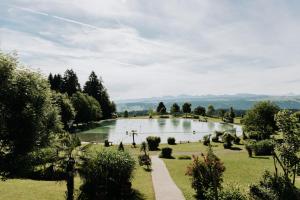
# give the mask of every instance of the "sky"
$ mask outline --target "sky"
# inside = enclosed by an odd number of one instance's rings
[[[291,93],[300,94],[300,2],[296,0],[276,0],[270,1],[264,0],[150,0],[10,0],[0,0],[0,50],[7,52],[17,52],[21,62],[34,70],[38,70],[46,76],[50,73],[62,73],[71,68],[77,73],[82,86],[87,79],[92,70],[103,80],[111,97],[115,100],[187,94],[192,95],[249,93],[279,95]]]

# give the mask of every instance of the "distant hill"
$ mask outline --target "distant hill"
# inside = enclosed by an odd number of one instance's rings
[[[173,103],[177,102],[180,106],[185,102],[189,102],[192,104],[193,108],[200,105],[206,107],[210,104],[214,105],[216,109],[222,108],[226,109],[232,106],[236,109],[242,110],[246,110],[250,108],[256,102],[265,100],[269,100],[275,103],[282,108],[291,109],[300,109],[300,95],[273,96],[269,95],[242,94],[241,94],[237,94],[233,95],[211,95],[193,96],[187,95],[158,97],[137,99],[122,100],[116,101],[117,105],[117,110],[122,113],[124,110],[133,111],[147,110],[151,109],[155,109],[157,105],[160,101],[163,101],[168,109],[170,108]]]

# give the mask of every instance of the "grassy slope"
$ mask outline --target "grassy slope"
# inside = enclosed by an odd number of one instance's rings
[[[0,182],[0,199],[19,200],[34,200],[38,199],[45,200],[61,200],[65,199],[66,183],[62,181],[63,182],[47,181],[39,181],[24,179],[11,179],[4,182]],[[132,181],[132,185],[133,189],[139,191],[144,198],[148,200],[155,200],[154,194],[151,177],[151,173],[146,171],[141,167],[137,163],[136,169],[134,173],[134,177]],[[127,146],[124,148],[129,151],[135,157],[140,152],[138,148],[134,149]],[[75,189],[78,189],[80,184],[80,179],[78,176],[75,180]],[[94,145],[91,150],[99,150],[103,148],[102,145]],[[116,148],[116,146],[112,146],[114,147],[109,148]]]

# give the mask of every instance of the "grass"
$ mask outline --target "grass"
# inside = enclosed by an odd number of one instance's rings
[[[6,181],[0,181],[0,199],[19,200],[34,200],[38,199],[47,200],[65,200],[66,182],[62,181],[59,182],[55,181],[39,181],[27,179],[10,179]],[[151,173],[144,170],[144,168],[139,166],[137,162],[136,168],[132,181],[132,188],[140,193],[144,200],[145,199],[154,200],[155,198],[152,184]],[[125,149],[126,150],[137,159],[137,155],[140,153],[139,148],[132,148],[128,145],[124,145]],[[103,145],[93,145],[91,148],[92,151],[100,150],[104,148]],[[75,181],[75,189],[79,190],[80,182],[80,178],[76,176]],[[112,146],[111,148],[117,149],[118,146]]]
[[[273,159],[269,156],[263,156],[259,157],[249,158],[247,153],[241,145],[234,145],[242,150],[229,150],[223,148],[222,144],[218,143],[212,143],[214,152],[224,163],[226,169],[224,173],[224,182],[223,186],[227,187],[231,185],[239,187],[242,191],[246,192],[248,189],[250,184],[256,183],[261,177],[264,171],[267,170],[273,171]],[[195,199],[194,196],[195,192],[191,187],[191,182],[190,177],[185,175],[187,166],[192,162],[191,160],[165,159],[163,159],[168,169],[170,174],[177,185],[182,191],[184,195],[187,200],[191,199]],[[174,155],[182,155],[184,152],[184,155],[198,155],[202,152],[206,151],[207,147],[199,143],[191,143],[189,144],[185,144],[175,145],[171,146]],[[300,179],[297,183],[298,188],[300,185]]]

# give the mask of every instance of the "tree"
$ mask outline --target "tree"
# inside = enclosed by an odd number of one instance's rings
[[[116,108],[114,102],[111,102],[108,94],[107,91],[103,85],[102,80],[98,78],[94,71],[92,71],[89,77],[89,79],[85,84],[84,88],[84,92],[93,97],[98,101],[101,107],[104,120],[112,117],[112,112],[113,114],[116,110]]]
[[[194,114],[198,115],[205,116],[205,114],[206,112],[204,107],[200,106],[196,107],[194,110]]]
[[[160,114],[165,114],[166,112],[166,108],[163,102],[160,102],[158,106],[157,107],[156,112]]]
[[[277,129],[276,123],[274,119],[275,114],[279,111],[279,107],[275,104],[269,101],[263,101],[257,103],[249,110],[247,112],[243,119],[243,128],[244,132],[249,134],[249,133],[253,132],[257,133],[259,138],[257,139],[268,139]]]
[[[78,123],[87,123],[92,121],[96,121],[100,119],[101,117],[102,111],[101,113],[101,108],[97,100],[90,96],[84,93],[78,92],[76,92],[76,93],[72,95],[71,100],[75,109],[76,113],[75,122]]]
[[[228,123],[233,123],[234,121],[235,115],[234,111],[232,107],[230,107],[230,110],[226,112],[223,118],[224,121]]]
[[[63,81],[62,91],[67,93],[70,97],[71,96],[75,93],[79,91],[81,91],[80,85],[78,81],[78,78],[75,72],[72,69],[68,70],[70,69],[66,70],[64,74]]]
[[[54,74],[54,76],[50,73],[49,77],[48,78],[49,84],[50,82],[51,89],[56,91],[59,92],[63,92],[63,88],[62,90],[63,84],[63,79],[60,74]]]
[[[180,112],[180,106],[176,103],[174,103],[171,107],[170,111],[171,113],[172,114],[176,114]]]
[[[206,155],[201,155],[203,159],[202,161],[198,156],[193,156],[193,163],[188,166],[186,174],[190,176],[192,176],[192,186],[196,191],[197,200],[198,199],[209,199],[206,197],[210,194],[208,193],[213,193],[215,198],[213,199],[217,200],[219,191],[222,187],[221,184],[223,181],[223,173],[225,170],[225,168],[223,164],[220,160],[213,152],[211,147],[209,145],[208,151]]]
[[[110,108],[110,110],[112,114],[116,113],[117,109],[116,110],[116,105],[114,101],[111,101]]]
[[[61,120],[64,126],[65,130],[67,130],[70,128],[73,121],[75,117],[75,110],[71,101],[69,97],[65,94],[58,93],[56,92],[52,92],[55,104],[58,106],[60,115],[61,116]]]
[[[215,110],[214,106],[210,104],[211,105],[208,105],[207,111],[206,115],[207,113],[207,116],[213,116],[215,112]]]
[[[127,118],[128,118],[129,114],[127,110],[125,110],[124,113],[124,117]]]
[[[0,127],[0,164],[1,176],[11,172],[12,174],[21,168],[26,168],[27,166],[20,164],[18,159],[22,159],[31,152],[35,150],[46,146],[50,144],[51,137],[57,133],[62,131],[62,127],[59,116],[57,107],[52,104],[51,91],[48,82],[38,73],[32,72],[24,68],[19,69],[18,62],[16,58],[10,55],[0,53]]]
[[[185,102],[182,106],[182,112],[186,114],[186,117],[188,113],[191,113],[191,104],[186,102],[186,104]]]
[[[219,116],[223,121],[224,119],[222,118],[224,118],[226,111],[224,109],[220,109],[219,112]]]
[[[282,169],[287,180],[292,179],[292,184],[295,185],[295,179],[300,162],[300,158],[299,154],[300,150],[300,124],[295,114],[291,114],[291,112],[287,110],[283,110],[278,112],[275,116],[276,123],[283,137],[283,141],[278,142],[276,145],[276,150],[278,150],[274,152],[274,159],[275,157],[274,163],[278,162]],[[276,167],[275,165],[276,173],[277,171]]]

